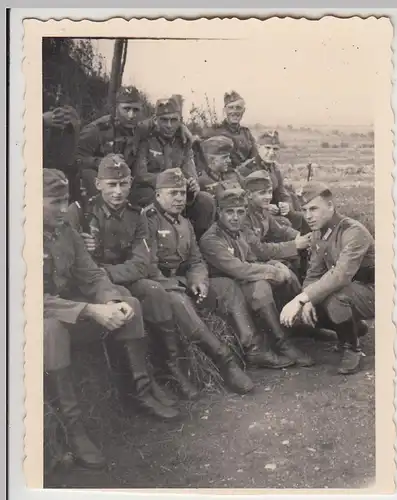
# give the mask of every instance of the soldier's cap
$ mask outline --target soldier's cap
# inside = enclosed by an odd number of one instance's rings
[[[119,103],[140,103],[141,101],[141,97],[138,90],[134,87],[127,87],[125,88],[120,88],[117,94],[116,98],[116,102]]]
[[[247,203],[246,195],[245,191],[241,188],[234,187],[227,189],[218,191],[216,195],[216,199],[219,209],[231,208],[235,207],[239,207],[241,206],[246,207]]]
[[[227,136],[217,135],[219,136],[214,136],[207,139],[201,142],[201,146],[204,154],[209,155],[220,155],[229,154],[233,151],[234,145],[233,140]]]
[[[224,95],[224,106],[226,106],[232,102],[241,101],[239,100],[244,101],[244,100],[241,95],[237,92],[233,90],[229,92],[226,92]]]
[[[167,114],[173,113],[177,113],[181,114],[181,101],[179,96],[174,95],[169,98],[159,99],[156,104],[156,116],[161,116]]]
[[[266,190],[272,188],[272,181],[270,176],[268,172],[263,170],[253,172],[247,176],[244,180],[244,189],[248,191],[253,192],[262,190]]]
[[[43,168],[43,197],[48,198],[63,198],[69,195],[69,184],[67,179],[65,175],[62,171],[55,169],[51,169]]]
[[[186,188],[187,185],[186,180],[180,168],[174,168],[172,169],[168,169],[162,172],[157,176],[156,181],[156,189],[171,188]]]
[[[97,178],[100,179],[120,179],[128,177],[131,175],[131,171],[128,166],[123,157],[119,155],[111,153],[102,158],[99,164]]]
[[[316,181],[311,181],[304,185],[301,190],[297,190],[297,194],[299,197],[303,206],[308,203],[318,196],[325,194],[332,195],[331,191],[328,185],[322,182]]]
[[[280,141],[278,132],[279,131],[276,130],[272,131],[268,131],[263,134],[260,139],[261,144],[266,145],[280,145]]]

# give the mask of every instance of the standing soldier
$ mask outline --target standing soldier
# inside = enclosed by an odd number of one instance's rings
[[[63,173],[55,169],[44,169],[43,180],[43,269],[44,295],[44,364],[46,379],[46,387],[59,402],[59,407],[68,435],[68,439],[76,460],[88,467],[102,467],[105,461],[99,450],[89,438],[82,422],[82,412],[73,386],[71,360],[71,341],[74,337],[87,336],[87,322],[98,325],[97,338],[105,340],[110,345],[115,342],[122,346],[128,360],[132,375],[130,382],[135,390],[136,398],[142,408],[163,418],[174,418],[177,414],[173,409],[164,407],[154,396],[152,382],[147,370],[146,361],[146,340],[139,301],[131,296],[125,288],[113,285],[104,271],[95,264],[88,253],[80,236],[64,219],[68,206],[68,182]]]
[[[229,348],[212,333],[197,314],[195,306],[212,299],[226,314],[235,310],[236,325],[245,337],[250,337],[250,326],[246,320],[246,312],[239,305],[239,298],[235,293],[234,283],[230,280],[225,280],[214,283],[209,282],[207,270],[198,247],[192,226],[188,220],[181,216],[186,202],[187,182],[180,169],[169,169],[159,174],[156,181],[156,198],[154,204],[146,209],[151,241],[158,263],[159,274],[157,278],[173,297],[176,319],[186,336],[199,344],[205,353],[216,363],[227,386],[234,392],[243,394],[253,390],[253,384],[249,377],[237,365]]]
[[[210,276],[225,276],[235,280],[239,284],[250,307],[264,322],[268,331],[267,335],[272,339],[278,352],[302,366],[311,366],[314,362],[310,357],[300,351],[287,340],[287,333],[281,325],[273,294],[273,288],[279,289],[282,294],[283,298],[295,296],[300,287],[297,278],[286,266],[279,262],[271,261],[266,263],[258,262],[249,245],[243,232],[243,226],[247,215],[245,191],[241,189],[227,189],[218,193],[218,219],[203,236],[200,241],[200,246],[202,253],[209,265]]]
[[[308,224],[313,232],[312,241],[312,252],[308,271],[303,286],[303,291],[287,304],[281,312],[281,322],[290,328],[299,316],[305,324],[312,325],[326,321],[336,331],[343,355],[338,372],[347,375],[359,370],[362,353],[359,346],[359,337],[366,333],[367,327],[362,320],[374,318],[375,311],[375,292],[374,288],[375,270],[374,240],[368,230],[358,221],[341,215],[336,211],[331,191],[327,185],[312,181],[302,189],[302,207]]]
[[[180,100],[174,96],[159,100],[156,105],[156,114],[152,125],[141,135],[138,153],[134,169],[132,170],[135,180],[131,193],[131,199],[143,206],[147,205],[148,200],[154,202],[155,180],[158,174],[168,169],[175,168],[180,168],[187,180],[187,187],[188,193],[185,214],[192,222],[198,238],[211,224],[215,214],[215,205],[212,198],[208,193],[200,192],[200,187],[198,183],[191,138],[183,132]],[[151,189],[151,199],[146,192]]]
[[[178,337],[173,318],[171,299],[163,287],[157,282],[149,279],[152,272],[151,252],[147,243],[148,233],[146,218],[141,213],[141,209],[131,205],[128,201],[131,184],[131,172],[123,158],[114,154],[108,154],[99,164],[97,177],[95,181],[99,194],[91,199],[85,207],[80,207],[78,201],[69,207],[69,221],[74,228],[81,232],[87,248],[98,265],[105,270],[113,283],[127,287],[133,296],[140,301],[145,322],[167,354],[167,367],[183,396],[189,399],[197,398],[198,393],[179,368],[178,361]]]
[[[142,120],[143,105],[138,91],[133,87],[130,88],[120,89],[116,98],[116,111],[114,123],[110,114],[104,116],[94,121],[83,128],[81,132],[78,144],[76,156],[81,175],[83,185],[89,196],[97,194],[95,186],[95,181],[99,164],[102,158],[110,153],[123,154],[130,168],[135,160],[139,140],[137,130],[138,123]]]

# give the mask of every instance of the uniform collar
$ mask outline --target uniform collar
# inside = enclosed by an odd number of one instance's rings
[[[233,126],[229,124],[226,119],[223,122],[223,126],[229,131],[232,133],[239,133],[241,129],[241,125],[240,124],[234,125]]]
[[[154,206],[161,215],[169,222],[174,225],[176,224],[180,224],[181,222],[181,217],[180,215],[174,216],[165,211],[161,205],[155,200],[153,204]]]
[[[336,212],[335,212],[331,219],[328,221],[326,225],[322,227],[320,231],[322,238],[327,239],[329,236],[340,222],[343,218],[344,217]]]
[[[115,218],[121,219],[123,216],[128,205],[129,207],[130,205],[128,201],[123,205],[123,207],[118,210],[114,209],[107,204],[104,200],[101,195],[99,195],[97,201],[97,203],[98,207],[102,210],[105,215],[106,219]]]

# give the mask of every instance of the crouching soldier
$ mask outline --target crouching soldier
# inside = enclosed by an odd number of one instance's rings
[[[68,218],[73,227],[81,232],[87,248],[91,253],[97,264],[105,270],[113,283],[127,287],[133,296],[140,301],[145,323],[167,354],[167,367],[183,396],[189,399],[195,398],[199,394],[178,367],[177,335],[174,322],[171,299],[163,287],[158,282],[148,279],[151,273],[152,257],[147,241],[148,237],[148,230],[145,216],[141,214],[141,208],[130,205],[128,198],[131,186],[131,172],[124,159],[118,155],[109,154],[99,162],[97,177],[95,183],[99,194],[89,200],[86,207],[81,207],[78,202],[69,207]]]
[[[218,367],[228,388],[237,393],[245,394],[253,389],[253,383],[237,364],[229,348],[212,333],[198,315],[194,304],[205,303],[209,294],[216,294],[209,283],[207,268],[201,256],[192,226],[188,220],[180,215],[185,208],[187,189],[187,183],[180,169],[170,169],[158,175],[156,182],[156,198],[154,204],[146,209],[146,213],[152,246],[157,257],[159,272],[157,278],[169,292],[172,297],[177,321],[182,330],[191,341],[197,342],[202,349],[215,363]],[[238,302],[234,294],[234,285],[229,279],[222,284],[217,282],[217,292],[222,292],[222,296],[218,298],[218,304],[228,312],[231,306],[235,307]],[[245,329],[244,316],[243,310],[240,319],[241,328]]]
[[[209,264],[210,276],[226,276],[235,280],[239,284],[250,307],[264,322],[268,332],[264,334],[264,342],[268,341],[267,337],[273,340],[274,345],[279,354],[286,357],[302,366],[310,366],[314,363],[310,357],[300,351],[287,340],[287,333],[279,322],[279,315],[273,295],[273,287],[278,288],[284,297],[295,296],[300,287],[296,277],[286,266],[279,262],[271,261],[266,263],[258,262],[249,245],[243,231],[243,226],[247,213],[245,192],[241,189],[228,189],[218,193],[217,199],[218,205],[218,219],[200,240],[200,247],[203,255]]]
[[[286,263],[299,277],[303,278],[303,270],[301,264],[301,252],[309,248],[311,239],[311,233],[302,236],[298,231],[287,225],[279,223],[277,219],[269,211],[269,207],[273,194],[272,182],[270,176],[267,171],[262,170],[251,173],[244,179],[244,185],[248,198],[248,206],[247,215],[244,226],[246,237],[251,249],[258,260],[264,262],[271,260],[277,260]]]
[[[319,182],[310,182],[302,190],[302,207],[307,222],[313,232],[311,248],[312,252],[308,270],[303,286],[303,291],[287,304],[281,312],[281,322],[290,328],[300,316],[304,324],[313,325],[324,322],[336,331],[343,354],[338,373],[349,374],[358,371],[362,354],[359,345],[359,337],[365,334],[367,329],[363,319],[370,319],[374,317],[375,307],[374,282],[375,268],[374,239],[366,228],[359,222],[336,212],[331,191],[327,185]]]
[[[54,169],[44,169],[43,190],[43,213],[44,227],[43,250],[44,310],[44,363],[46,379],[46,387],[52,392],[51,398],[58,399],[59,406],[68,435],[68,439],[77,461],[88,467],[100,467],[104,465],[104,458],[98,449],[90,440],[81,420],[82,414],[72,381],[71,354],[71,340],[77,336],[87,336],[87,325],[90,323],[98,326],[98,339],[105,339],[108,344],[116,343],[121,346],[126,356],[132,374],[130,382],[133,388],[138,402],[142,408],[162,418],[172,418],[176,416],[175,410],[165,407],[154,395],[152,381],[148,373],[146,363],[146,341],[140,305],[138,299],[131,297],[127,289],[113,285],[105,272],[96,265],[85,248],[84,242],[77,232],[64,220],[68,206],[68,181],[61,171]]]

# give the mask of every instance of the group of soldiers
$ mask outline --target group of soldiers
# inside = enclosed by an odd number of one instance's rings
[[[58,403],[75,459],[86,467],[104,467],[106,459],[88,436],[81,419],[82,413],[72,378],[71,342],[91,335],[105,343],[120,392],[153,416],[168,420],[179,417],[176,400],[156,381],[146,361],[150,344],[155,346],[179,398],[196,399],[200,392],[181,364],[180,334],[196,345],[215,363],[227,389],[241,395],[254,391],[254,384],[245,369],[281,369],[295,365],[310,367],[315,361],[294,344],[294,334],[300,331],[317,338],[331,330],[338,341],[335,348],[342,353],[338,373],[348,375],[358,371],[362,354],[358,339],[367,333],[366,319],[374,318],[374,239],[361,223],[337,212],[330,187],[318,181],[307,182],[297,194],[287,189],[277,160],[280,141],[276,131],[263,135],[261,153],[249,129],[240,124],[245,111],[245,101],[236,91],[224,94],[225,118],[221,125],[205,130],[201,137],[193,136],[182,120],[181,100],[177,95],[157,102],[154,116],[143,121],[141,96],[133,89],[120,89],[115,116],[102,117],[82,128],[75,109],[63,107],[44,113],[43,234],[44,312],[44,361],[46,389]],[[199,311],[204,308],[214,311],[232,326],[244,355],[244,366],[236,358],[225,339],[210,330]]]

